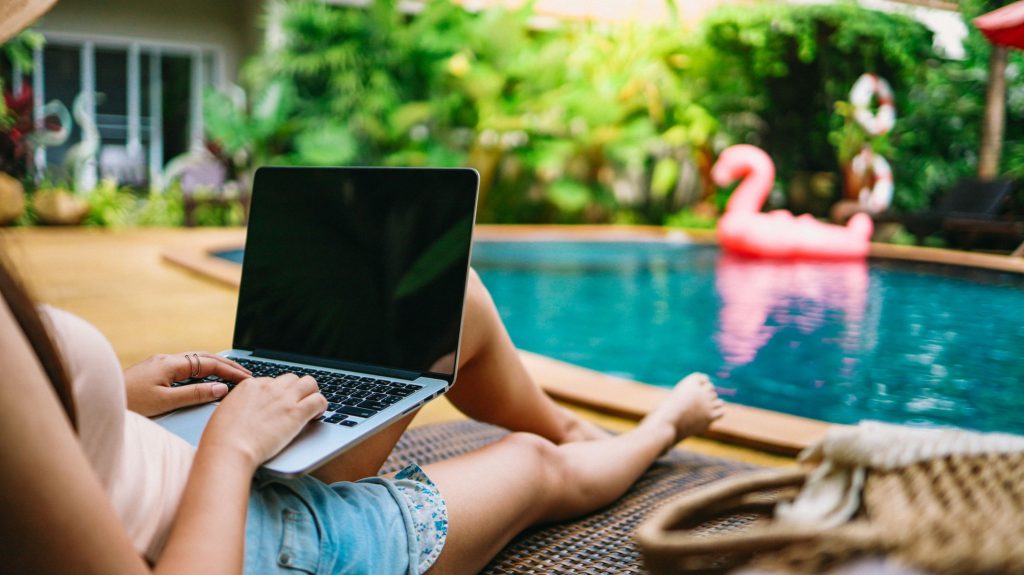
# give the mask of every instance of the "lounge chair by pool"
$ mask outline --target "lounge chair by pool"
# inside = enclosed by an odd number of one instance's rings
[[[538,573],[551,574],[586,573],[590,575],[635,574],[647,573],[633,538],[637,526],[655,509],[701,485],[739,473],[758,469],[748,464],[703,456],[675,448],[660,460],[616,503],[601,511],[579,519],[525,532],[512,541],[482,572],[488,574]],[[468,452],[495,441],[507,433],[504,429],[473,421],[459,421],[410,429],[398,443],[382,470],[383,473],[395,471],[410,463],[426,464]]]
[[[1008,214],[1007,207],[1014,191],[1013,182],[1008,180],[981,181],[972,179],[959,180],[948,192],[939,197],[934,207],[925,211],[904,215],[882,214],[875,217],[876,221],[902,223],[920,242],[929,235],[940,233],[955,247],[968,248],[974,247],[982,238],[1007,238],[1014,243],[1024,240],[1024,219]]]

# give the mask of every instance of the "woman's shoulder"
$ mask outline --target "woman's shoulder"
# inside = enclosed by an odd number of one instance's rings
[[[109,343],[106,343],[106,339],[96,327],[84,319],[68,311],[46,304],[39,304],[37,308],[41,317],[45,323],[56,343],[60,344],[69,341],[73,341],[79,338],[102,340],[109,348]]]

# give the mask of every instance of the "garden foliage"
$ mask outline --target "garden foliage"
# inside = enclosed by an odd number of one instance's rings
[[[265,48],[246,66],[245,77],[254,100],[247,108],[230,103],[226,95],[212,95],[206,103],[211,134],[243,163],[348,164],[475,166],[483,176],[483,221],[703,222],[685,208],[706,198],[721,205],[706,177],[714,155],[730,143],[749,142],[762,146],[777,160],[780,184],[775,202],[797,210],[823,213],[842,191],[837,146],[844,144],[842,103],[859,74],[871,71],[888,79],[895,90],[899,120],[886,145],[896,173],[896,209],[917,209],[928,203],[932,195],[975,170],[989,47],[976,31],[968,39],[966,60],[946,60],[933,50],[931,32],[906,16],[863,9],[855,4],[791,5],[776,3],[716,9],[695,31],[674,20],[657,25],[564,23],[552,28],[534,27],[529,9],[469,12],[445,0],[431,0],[415,15],[402,14],[391,1],[376,1],[366,8],[349,8],[303,0],[279,0],[267,7]],[[1023,86],[1010,93],[1007,168],[1014,175],[1024,170],[1024,159],[1015,162],[1015,150],[1024,151],[1024,130],[1012,120],[1024,99]],[[285,94],[272,114],[265,105],[268,92]],[[1014,56],[1010,84],[1019,72],[1019,56]],[[987,6],[965,3],[965,10],[979,12]],[[274,116],[274,125],[260,124],[260,117]]]
[[[777,163],[779,184],[769,203],[822,216],[842,192],[842,162],[865,141],[852,130],[843,102],[860,73],[872,72],[887,78],[895,91],[898,121],[886,139],[870,142],[890,159],[896,176],[895,210],[918,210],[956,180],[975,173],[990,46],[973,28],[962,60],[948,60],[933,50],[931,32],[906,16],[865,9],[854,3],[792,5],[772,2],[716,9],[695,27],[673,18],[660,24],[567,22],[538,24],[528,8],[468,11],[448,0],[427,0],[415,14],[401,12],[398,0],[377,0],[359,8],[309,0],[270,0],[265,11],[265,42],[243,69],[244,89],[206,95],[204,116],[212,150],[222,155],[237,177],[263,164],[473,166],[482,174],[481,222],[612,222],[710,226],[728,195],[709,183],[708,173],[715,156],[728,145],[746,141],[766,148]],[[1009,88],[1003,172],[1012,177],[1024,176],[1024,57],[1013,51],[1007,75]],[[112,216],[90,219],[100,225],[134,219],[167,224],[181,217],[161,218],[153,210],[133,211],[109,193],[96,198]],[[967,20],[1001,3],[967,0],[959,3]],[[10,116],[0,107],[0,132],[10,132]]]

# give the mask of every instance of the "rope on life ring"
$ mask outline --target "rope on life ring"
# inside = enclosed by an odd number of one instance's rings
[[[854,110],[854,119],[872,136],[884,135],[893,129],[896,117],[892,90],[887,81],[873,74],[865,73],[859,77],[853,86],[850,93],[850,102]],[[878,109],[874,114],[870,109],[871,101],[873,96],[877,99]]]
[[[885,211],[891,204],[894,189],[893,176],[890,165],[884,157],[873,153],[870,148],[866,147],[852,159],[851,168],[861,182],[865,182],[859,193],[859,204],[862,209],[871,214],[875,214]],[[869,172],[873,177],[873,185],[869,188],[866,184]]]

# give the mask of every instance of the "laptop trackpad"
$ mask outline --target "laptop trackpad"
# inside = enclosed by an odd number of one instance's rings
[[[197,446],[208,421],[216,408],[218,404],[205,404],[200,406],[191,407],[179,410],[156,420],[159,425],[179,436],[192,445]]]

